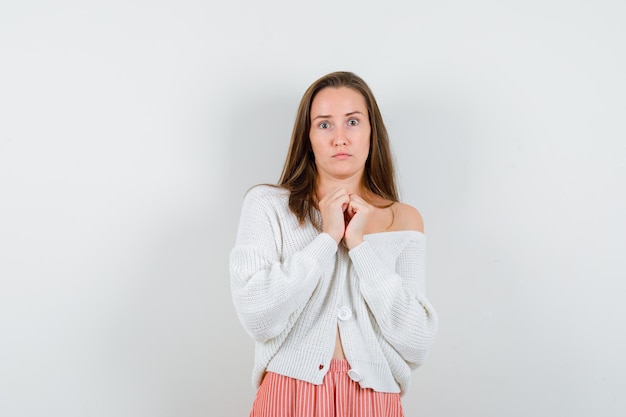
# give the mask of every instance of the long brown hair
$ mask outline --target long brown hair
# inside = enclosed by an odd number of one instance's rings
[[[315,219],[317,171],[309,136],[311,124],[310,113],[312,103],[316,95],[323,89],[329,87],[333,88],[346,87],[358,91],[364,98],[367,107],[371,129],[370,148],[362,180],[362,187],[373,194],[392,202],[398,202],[398,194],[395,181],[395,175],[388,135],[379,109],[371,89],[360,77],[350,72],[333,72],[322,77],[313,83],[305,92],[300,102],[284,167],[278,185],[290,190],[289,207],[303,224],[307,216],[315,226],[319,227]]]

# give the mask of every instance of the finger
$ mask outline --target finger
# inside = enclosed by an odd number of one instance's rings
[[[349,209],[353,211],[354,212],[356,212],[360,210],[367,209],[370,207],[367,203],[353,200],[350,200],[349,205]]]
[[[337,190],[337,192],[332,195],[331,194],[330,201],[332,205],[340,205],[343,212],[346,208],[347,208],[350,201],[350,199],[348,193],[344,190]]]
[[[328,192],[320,202],[321,204],[323,203],[336,202],[339,200],[343,201],[347,201],[349,200],[349,196],[346,190],[341,188],[337,188]]]

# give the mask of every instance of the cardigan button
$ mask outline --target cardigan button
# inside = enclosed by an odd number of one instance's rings
[[[350,369],[348,372],[348,376],[355,382],[359,382],[362,378],[361,374],[356,370],[354,369]]]
[[[340,320],[345,321],[350,319],[352,315],[352,312],[349,307],[345,306],[343,306],[339,308],[337,315]]]

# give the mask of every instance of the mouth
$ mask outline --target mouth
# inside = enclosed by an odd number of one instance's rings
[[[339,159],[340,160],[344,160],[350,157],[352,155],[345,153],[339,153],[334,155],[333,154],[333,158]]]

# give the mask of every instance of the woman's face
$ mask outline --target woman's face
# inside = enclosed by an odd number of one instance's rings
[[[364,97],[356,90],[346,87],[333,88],[327,87],[318,92],[312,102],[310,115],[311,121],[309,136],[319,175],[339,179],[344,179],[356,176],[360,179],[363,173],[366,161],[369,154],[371,128],[367,108]]]

